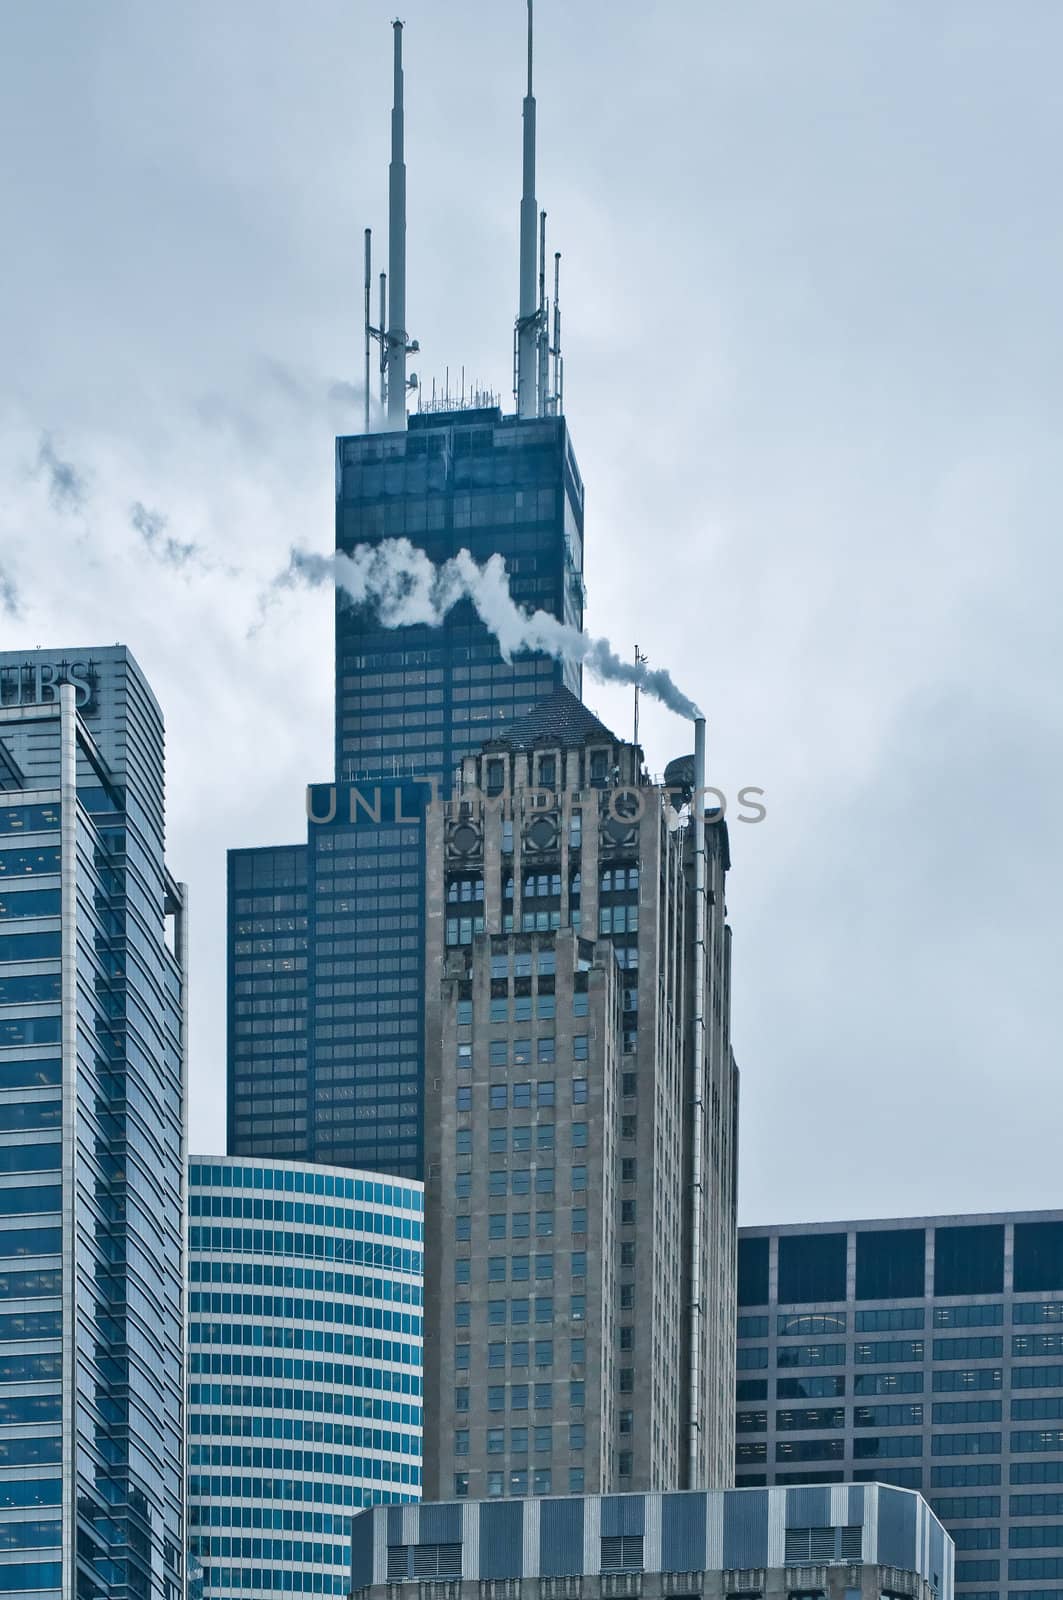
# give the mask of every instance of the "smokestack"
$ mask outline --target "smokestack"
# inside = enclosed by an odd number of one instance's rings
[[[406,314],[406,172],[404,156],[404,124],[402,46],[403,22],[396,20],[394,24],[394,101],[392,115],[392,146],[389,173],[389,301],[386,340],[387,366],[387,406],[388,428],[402,431],[406,426],[406,363],[407,347]]]
[[[537,350],[538,308],[536,295],[538,206],[535,193],[536,127],[536,105],[533,93],[533,0],[527,0],[528,28],[527,59],[527,91],[523,104],[523,184],[520,214],[520,293],[517,329],[517,412],[519,417],[531,417],[537,415]]]

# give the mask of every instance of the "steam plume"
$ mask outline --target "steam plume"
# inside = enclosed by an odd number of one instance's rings
[[[517,606],[511,596],[503,557],[494,554],[481,567],[466,549],[438,567],[406,539],[387,539],[375,545],[357,545],[352,554],[321,555],[293,548],[288,568],[273,581],[273,590],[304,586],[315,588],[335,583],[353,603],[371,605],[385,628],[417,624],[438,626],[457,603],[467,599],[498,642],[504,660],[521,650],[539,651],[564,661],[583,664],[596,679],[636,685],[679,715],[692,720],[701,716],[698,706],[679,689],[667,671],[622,660],[606,639],[594,638],[540,610],[529,613]]]

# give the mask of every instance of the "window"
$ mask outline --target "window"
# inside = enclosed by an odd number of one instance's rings
[[[537,1060],[539,1064],[553,1064],[556,1059],[556,1040],[552,1037],[540,1037],[537,1041]]]
[[[573,1060],[585,1060],[589,1059],[589,1035],[574,1035],[572,1040],[573,1052]]]
[[[585,1233],[587,1229],[587,1212],[586,1207],[580,1206],[572,1208],[571,1224],[573,1233]]]
[[[454,1321],[457,1328],[466,1329],[470,1327],[471,1313],[471,1307],[468,1301],[455,1303],[454,1312]]]
[[[490,1256],[488,1260],[488,1281],[493,1282],[505,1282],[507,1275],[507,1258],[503,1256]]]
[[[937,1488],[997,1486],[1001,1480],[1001,1469],[999,1463],[979,1463],[971,1465],[951,1465],[934,1466],[931,1471],[931,1486]]]
[[[468,1412],[469,1408],[470,1391],[468,1387],[459,1387],[455,1389],[455,1410],[458,1412]]]
[[[510,1449],[515,1454],[528,1454],[528,1426],[512,1427],[510,1433]]]
[[[999,1454],[1001,1449],[1001,1434],[997,1432],[971,1432],[967,1433],[934,1434],[931,1441],[931,1453],[935,1456],[944,1456],[966,1454]],[[1012,1449],[1021,1448],[1015,1444],[1015,1436],[1012,1435]]]
[[[468,1497],[469,1487],[469,1473],[462,1472],[455,1474],[454,1483],[454,1494],[456,1498]]]
[[[934,1296],[997,1294],[1003,1292],[1004,1246],[1004,1227],[1000,1224],[936,1227],[934,1249]]]
[[[514,1039],[512,1047],[514,1066],[527,1066],[531,1064],[532,1058],[532,1041],[528,1039]]]
[[[588,1100],[588,1080],[584,1078],[578,1078],[572,1080],[572,1104],[586,1104]]]
[[[471,1236],[471,1217],[466,1215],[459,1215],[455,1217],[455,1238],[457,1242],[464,1242],[470,1240]]]
[[[1063,1289],[1063,1222],[1042,1222],[1037,1223],[1016,1223],[1014,1227],[1014,1289],[1016,1293]]]
[[[505,1449],[505,1430],[500,1426],[486,1429],[486,1446],[488,1454],[503,1454]]]
[[[628,1535],[602,1537],[600,1565],[602,1572],[639,1571],[643,1570],[643,1535]]]
[[[491,1084],[489,1088],[489,1109],[494,1110],[503,1110],[507,1108],[508,1098],[508,1087],[504,1084]]]
[[[509,1050],[508,1040],[494,1040],[489,1043],[489,1063],[491,1067],[502,1068],[508,1066]]]
[[[812,1399],[841,1397],[845,1392],[845,1376],[829,1376],[816,1374],[800,1378],[780,1378],[776,1380],[776,1396],[780,1399]],[[757,1395],[747,1395],[743,1398],[766,1398],[767,1390],[766,1380],[745,1380],[746,1387],[755,1383],[763,1392]]]
[[[942,1369],[932,1373],[932,1387],[935,1392],[960,1392],[974,1390],[999,1390],[1002,1386],[1002,1369],[998,1367]],[[1050,1371],[1055,1369],[1033,1369],[1013,1368],[1012,1381],[1014,1387],[1022,1387],[1026,1371]],[[1033,1387],[1041,1387],[1034,1379]]]
[[[538,1150],[543,1151],[552,1150],[554,1146],[554,1126],[551,1122],[537,1125],[536,1136],[536,1145]]]
[[[854,1346],[854,1361],[859,1364],[875,1364],[921,1362],[924,1357],[924,1340],[885,1340],[866,1343],[857,1342]]]
[[[489,1412],[499,1412],[505,1410],[505,1386],[497,1385],[488,1387],[487,1395]]]
[[[873,1372],[855,1375],[854,1394],[859,1395],[915,1394],[924,1392],[924,1375],[920,1370],[910,1372],[888,1373]]]
[[[979,1303],[975,1305],[934,1307],[933,1321],[934,1327],[952,1328],[997,1326],[1003,1323],[1003,1307],[1000,1303],[994,1304]]]
[[[470,1433],[468,1429],[457,1429],[454,1434],[454,1451],[456,1455],[469,1455]]]
[[[555,1103],[555,1085],[553,1081],[540,1081],[537,1085],[537,1106],[542,1107],[552,1107]]]
[[[489,1239],[493,1240],[504,1239],[506,1235],[506,1218],[505,1213],[491,1214],[489,1218]]]
[[[488,1368],[499,1368],[505,1366],[506,1346],[504,1342],[491,1342],[488,1346]]]
[[[456,1108],[458,1112],[469,1112],[472,1108],[472,1090],[470,1085],[459,1085],[456,1090]]]
[[[531,1083],[514,1083],[512,1093],[512,1104],[514,1109],[529,1109],[531,1105]]]
[[[843,1233],[828,1234],[782,1235],[778,1241],[778,1300],[780,1304],[844,1301],[846,1294],[846,1260],[847,1236]]]
[[[504,1490],[504,1475],[502,1471],[489,1471],[486,1475],[487,1496],[491,1498],[502,1497]]]
[[[738,1239],[738,1302],[739,1306],[754,1305],[767,1305],[769,1298],[769,1252],[770,1240],[766,1235]]]
[[[909,1228],[856,1232],[856,1282],[855,1291],[857,1300],[893,1300],[905,1298],[922,1298],[925,1291],[925,1230]]]
[[[587,1134],[589,1126],[584,1122],[573,1122],[570,1127],[571,1144],[573,1148],[579,1148],[586,1147],[588,1140]]]
[[[854,1317],[854,1328],[856,1332],[865,1332],[876,1333],[920,1329],[924,1328],[925,1316],[923,1308],[909,1307],[868,1310],[856,1310]]]
[[[1001,1418],[1001,1402],[997,1400],[964,1400],[960,1401],[935,1403],[932,1407],[932,1423],[945,1425],[976,1422],[999,1422]]]
[[[933,1340],[933,1359],[937,1361],[998,1358],[1003,1355],[1003,1339],[999,1336],[975,1335],[950,1339],[942,1338]]]
[[[634,1390],[634,1369],[629,1367],[619,1369],[618,1380],[618,1385],[620,1393],[632,1393]]]

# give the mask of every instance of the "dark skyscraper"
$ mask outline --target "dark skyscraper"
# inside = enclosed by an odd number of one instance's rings
[[[467,602],[455,607],[442,627],[382,628],[369,610],[347,604],[339,595],[336,622],[336,788],[317,793],[306,847],[231,851],[229,866],[229,1152],[264,1157],[294,1156],[418,1177],[422,1174],[424,811],[433,780],[444,794],[461,759],[562,685],[580,690],[578,670],[530,652],[504,662],[496,642]],[[563,418],[517,419],[489,410],[415,414],[407,432],[341,438],[337,443],[337,549],[402,535],[437,563],[465,548],[481,563],[496,552],[505,558],[516,602],[582,625],[583,489]],[[351,819],[350,783],[370,806],[380,785],[380,823],[357,802]],[[396,782],[405,797],[397,819],[393,801]]]
[[[441,626],[382,627],[373,611],[337,595],[335,784],[315,790],[306,845],[232,851],[229,858],[228,1153],[321,1161],[423,1177],[425,809],[435,787],[445,796],[462,759],[562,686],[580,694],[581,669],[531,651],[507,661],[468,601],[453,607]],[[366,249],[366,386],[373,338],[381,345],[381,431],[339,438],[336,447],[336,551],[403,538],[437,564],[466,549],[478,563],[503,556],[514,601],[581,628],[583,619],[583,487],[561,408],[562,368],[556,272],[553,317],[545,297],[545,237],[536,203],[530,32],[524,130],[520,313],[515,331],[517,415],[503,416],[497,405],[444,400],[406,417],[406,356],[416,349],[406,332],[402,26],[396,23],[390,202],[389,297],[378,328],[369,327],[370,249]]]

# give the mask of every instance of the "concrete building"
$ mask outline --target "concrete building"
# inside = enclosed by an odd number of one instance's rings
[[[729,941],[724,902],[728,836],[722,824],[707,827],[702,1034],[695,1023],[695,830],[642,771],[640,757],[563,689],[464,764],[460,796],[430,812],[428,858],[426,1296],[434,1311],[426,1343],[425,1494],[486,1498],[728,1481],[731,1473],[737,1078],[729,1041]]]
[[[665,1600],[952,1600],[953,1544],[924,1501],[915,1493],[870,1484],[832,1489],[746,1490],[427,1505],[371,1510],[354,1519],[351,1588],[355,1600],[399,1600],[405,1586],[445,1583],[449,1600],[610,1600],[618,1596]]]
[[[280,1592],[332,1595],[347,1592],[351,1512],[372,1503],[409,1501],[420,1495],[422,1299],[422,1186],[312,1165],[206,1157],[191,1157],[189,1178],[188,1477],[190,1543],[207,1600],[253,1600]]]
[[[185,938],[182,891],[166,870],[164,855],[164,731],[160,709],[132,655],[118,647],[0,654],[0,1592],[56,1600],[107,1595],[119,1600],[180,1600],[184,1593],[183,1331],[183,1186],[185,1119]]]
[[[878,1479],[922,1490],[956,1541],[956,1594],[966,1600],[1030,1600],[1063,1590],[1063,1211],[831,1223],[742,1229],[739,1242],[736,1482],[749,1484]]]

